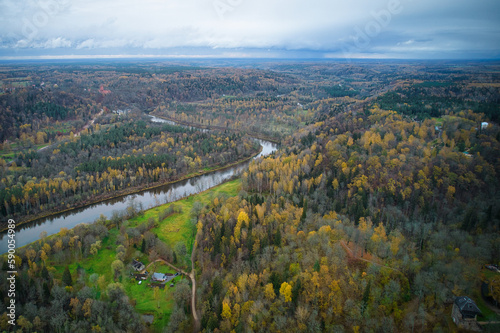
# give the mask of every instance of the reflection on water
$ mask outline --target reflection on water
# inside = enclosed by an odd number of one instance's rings
[[[229,179],[234,175],[239,175],[243,170],[247,168],[250,162],[248,161],[237,165],[174,183],[118,198],[108,200],[81,208],[73,209],[64,213],[57,214],[46,218],[42,218],[20,226],[16,230],[16,246],[20,247],[38,240],[41,232],[46,231],[48,236],[59,232],[62,227],[70,229],[81,223],[90,223],[94,221],[102,214],[108,218],[112,216],[113,211],[121,211],[125,210],[132,200],[136,203],[141,204],[145,209],[154,207],[166,203],[175,201],[187,196],[201,192],[220,184]],[[254,158],[269,155],[277,149],[277,144],[262,140],[257,140],[263,148],[260,154]],[[7,240],[5,232],[0,235],[0,253],[5,253],[7,250]],[[152,121],[173,123],[168,121],[154,117],[152,117]]]

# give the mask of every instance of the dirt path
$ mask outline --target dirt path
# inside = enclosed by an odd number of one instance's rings
[[[96,119],[103,114],[104,110],[103,108],[96,116],[79,131],[74,134],[75,137],[80,136],[81,132],[86,129],[87,129],[92,125],[93,125]],[[47,146],[38,149],[38,152],[42,151],[48,148],[56,145],[60,143],[58,141]]]
[[[181,269],[173,265],[164,259],[160,258],[148,264],[145,269],[141,272],[142,274],[152,265],[157,262],[161,262],[164,263],[178,272],[186,276],[191,280],[192,284],[192,293],[191,302],[192,312],[194,323],[194,327],[193,332],[199,332],[201,327],[200,318],[199,320],[198,314],[196,310],[196,285],[194,265],[194,256],[196,243],[195,245],[194,243],[191,257],[192,265],[192,270],[190,274]]]
[[[160,262],[164,263],[178,272],[179,272],[187,276],[189,276],[189,274],[183,270],[176,267],[165,260],[161,258],[160,258],[148,264],[144,270],[139,273],[144,274],[145,271],[149,269],[148,268],[156,262]]]
[[[483,295],[481,291],[480,293],[482,298],[484,302],[483,302],[488,308],[494,312],[499,316],[500,316],[500,309],[491,304]]]
[[[192,311],[194,322],[193,332],[199,332],[201,328],[201,324],[196,309],[196,286],[194,260],[196,244],[196,240],[193,245],[192,253],[191,255],[192,269],[190,275],[189,275],[191,279],[192,283]]]
[[[101,111],[88,123],[81,129],[83,130],[81,130],[76,133],[75,132],[75,136],[80,136],[81,131],[82,131],[89,128],[92,124],[93,125],[96,119],[103,114],[104,110],[105,109],[101,109]]]

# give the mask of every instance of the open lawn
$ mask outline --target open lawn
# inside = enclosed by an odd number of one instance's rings
[[[441,117],[438,118],[434,117],[436,118],[431,118],[435,121],[435,125],[438,126],[442,126],[444,121],[445,120]]]
[[[500,321],[500,315],[499,315],[492,310],[490,308],[486,303],[486,302],[478,291],[474,296],[474,300],[476,304],[481,311],[481,315],[478,315],[478,321]]]
[[[178,276],[171,282],[168,283],[164,290],[160,289],[158,299],[155,299],[154,289],[149,286],[150,282],[149,278],[145,280],[139,285],[137,280],[125,274],[117,280],[123,284],[125,291],[131,300],[135,305],[137,312],[141,314],[150,314],[154,316],[153,329],[159,332],[168,322],[174,303],[172,295],[173,288],[169,287],[170,283],[176,283],[181,280],[184,276]],[[101,286],[91,284],[88,278],[90,275],[95,273],[101,276],[105,276],[106,285],[113,282],[113,277],[111,268],[111,264],[116,258],[115,246],[118,229],[111,229],[108,237],[103,240],[101,248],[96,255],[72,263],[68,266],[73,278],[74,285],[78,284],[78,275],[77,271],[78,265],[84,270],[85,284],[90,287],[94,287],[102,293],[106,289]],[[173,269],[162,263],[157,263],[154,271],[164,273],[176,273]],[[61,280],[65,266],[63,265],[54,265],[54,278]],[[129,264],[130,260],[125,260],[125,265]],[[147,262],[147,259],[142,262]]]
[[[483,269],[482,272],[488,280],[491,280],[493,278],[500,278],[500,273],[495,272],[488,269]]]
[[[191,264],[190,257],[196,232],[196,223],[191,213],[194,203],[198,201],[205,205],[212,201],[216,197],[220,194],[225,194],[229,196],[233,196],[237,195],[241,187],[241,180],[237,179],[223,184],[203,192],[175,202],[167,204],[148,210],[141,216],[136,217],[130,220],[130,225],[132,226],[147,222],[151,217],[158,221],[158,214],[172,205],[174,205],[183,211],[180,213],[175,213],[158,223],[158,227],[153,228],[151,231],[158,235],[159,239],[166,243],[170,247],[174,250],[177,243],[182,242],[185,244],[187,252],[183,259],[178,256],[178,267],[190,270]]]
[[[48,143],[35,145],[29,148],[22,148],[18,142],[15,142],[10,144],[10,149],[8,150],[4,149],[0,151],[0,158],[2,158],[6,160],[10,160],[17,156],[22,151],[26,152],[31,149],[34,150],[38,150],[42,148],[51,145]]]

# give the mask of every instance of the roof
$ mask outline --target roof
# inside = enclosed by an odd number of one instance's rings
[[[163,281],[167,282],[173,279],[174,279],[175,275],[171,275],[160,273],[153,273],[151,277],[153,279],[151,280],[159,281]]]
[[[462,297],[458,297],[455,299],[455,303],[459,309],[462,314],[466,313],[471,314],[477,314],[481,313],[480,309],[477,306],[473,300],[466,296],[460,296]]]
[[[143,263],[134,259],[132,261],[132,265],[143,265]]]
[[[134,259],[131,264],[136,270],[141,270],[145,268],[143,267],[145,267],[143,263]]]
[[[161,273],[153,273],[152,276],[153,279],[156,280],[165,280],[166,278],[165,274]]]

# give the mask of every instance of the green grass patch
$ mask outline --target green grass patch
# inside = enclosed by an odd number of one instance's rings
[[[116,238],[119,231],[115,229],[111,229],[107,238],[102,239],[101,248],[97,254],[88,257],[82,260],[75,261],[68,265],[74,281],[77,275],[77,268],[79,264],[84,269],[87,276],[96,273],[100,276],[104,275],[109,283],[113,282],[112,279],[111,263],[115,260],[116,252],[115,250],[116,246]],[[54,274],[56,279],[61,279],[66,265],[54,265],[53,267],[56,269]]]
[[[441,117],[437,118],[432,118],[435,122],[435,126],[442,126],[444,121],[445,120]]]
[[[236,179],[203,192],[175,202],[162,205],[152,209],[148,210],[142,215],[129,220],[130,226],[135,226],[147,222],[150,218],[154,218],[157,222],[159,214],[173,204],[183,212],[173,214],[162,221],[158,223],[158,227],[153,228],[151,231],[155,233],[159,239],[169,246],[170,248],[174,249],[177,243],[182,242],[186,245],[187,255],[183,258],[178,257],[178,265],[180,268],[189,269],[191,265],[190,258],[196,231],[196,226],[194,222],[191,213],[194,203],[198,201],[205,205],[209,204],[212,200],[220,194],[224,194],[229,196],[233,196],[237,195],[241,188],[241,180]]]
[[[130,279],[123,283],[127,294],[135,303],[135,308],[138,313],[152,315],[154,316],[153,326],[153,330],[159,332],[167,325],[174,305],[173,292],[175,287],[171,288],[170,285],[173,281],[174,285],[184,277],[179,276],[170,282],[167,283],[164,289],[158,289],[158,298],[155,300],[155,290],[149,286],[150,282],[149,279],[144,281],[139,285],[135,279]],[[162,268],[159,263],[155,272],[170,273],[174,273],[172,269],[165,265]]]
[[[16,154],[12,152],[8,153],[0,153],[0,157],[4,159],[12,159],[14,158]]]
[[[495,272],[488,269],[483,269],[482,272],[487,279],[490,280],[493,278],[498,277],[500,277],[500,273]]]
[[[154,316],[153,329],[158,332],[167,325],[174,303],[172,295],[173,289],[169,287],[170,283],[163,289],[159,289],[159,297],[155,299],[154,289],[149,286],[150,282],[149,279],[145,280],[139,285],[137,281],[133,278],[125,275],[118,280],[123,285],[126,293],[132,302],[134,302],[136,311],[141,314],[150,314]],[[76,261],[68,265],[73,278],[74,285],[77,285],[78,275],[77,271],[78,265],[84,270],[86,279],[85,284],[91,287],[99,288],[98,286],[90,285],[88,277],[92,274],[96,273],[100,276],[105,276],[107,284],[114,282],[111,268],[111,264],[116,258],[116,240],[118,233],[118,229],[111,229],[108,237],[103,239],[101,248],[95,256],[90,256],[82,260]],[[176,273],[173,269],[162,263],[157,263],[154,271],[164,273]],[[66,265],[53,265],[54,269],[53,273],[55,278],[61,280]],[[183,276],[174,278],[173,282],[177,283]],[[130,260],[126,260],[123,264],[128,265]],[[105,290],[100,290],[101,294]],[[143,262],[148,263],[145,259]]]
[[[477,292],[474,296],[474,301],[478,307],[481,311],[481,315],[478,315],[478,321],[500,321],[500,317],[497,313],[490,309],[483,298],[480,294],[480,292]]]

